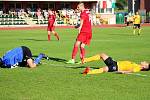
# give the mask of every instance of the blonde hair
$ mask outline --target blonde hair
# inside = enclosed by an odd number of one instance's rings
[[[77,5],[79,6],[83,6],[84,8],[84,3],[81,2]]]

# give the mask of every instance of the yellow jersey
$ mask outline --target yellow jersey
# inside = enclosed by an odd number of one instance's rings
[[[133,62],[129,61],[118,61],[117,63],[118,67],[118,71],[126,71],[139,72],[141,69],[140,65],[137,64]]]
[[[141,22],[141,20],[140,15],[135,15],[133,16],[134,22],[134,24],[140,24]]]

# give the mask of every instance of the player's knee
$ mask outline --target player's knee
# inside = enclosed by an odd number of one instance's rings
[[[56,32],[54,31],[50,31],[55,35],[56,35]]]
[[[80,47],[83,48],[85,47],[85,44],[81,44]]]
[[[79,46],[76,42],[74,45],[74,47],[78,47]]]
[[[48,35],[50,35],[50,31],[48,31]]]
[[[101,58],[105,58],[107,55],[105,53],[101,53],[100,56]]]
[[[80,44],[79,40],[78,42],[77,40],[74,45],[74,46],[78,47]]]
[[[103,72],[108,72],[109,68],[108,70],[108,67],[103,67]]]
[[[100,56],[105,56],[107,54],[104,53],[100,53]]]

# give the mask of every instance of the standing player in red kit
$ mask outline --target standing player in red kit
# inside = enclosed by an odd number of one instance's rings
[[[54,30],[54,25],[56,18],[56,14],[55,16],[54,10],[53,12],[50,8],[48,11],[49,16],[48,14],[48,29],[47,27],[48,35],[48,41],[50,41],[50,36],[51,38],[50,33],[52,32],[57,39],[58,40],[59,40],[59,36],[58,35]]]
[[[81,12],[80,17],[80,25],[78,29],[79,29],[79,33],[76,39],[76,41],[74,45],[74,47],[72,53],[72,59],[65,63],[72,64],[76,63],[75,62],[75,58],[77,54],[78,51],[78,47],[80,47],[80,54],[81,62],[83,63],[85,55],[85,45],[89,45],[90,43],[91,37],[92,39],[92,34],[91,23],[89,10],[85,9],[84,4],[85,3],[79,3],[77,7],[77,9]]]

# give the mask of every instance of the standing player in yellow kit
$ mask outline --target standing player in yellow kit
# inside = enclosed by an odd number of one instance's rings
[[[141,25],[140,27],[141,22],[141,18],[138,12],[136,12],[136,13],[133,17],[133,24],[134,24],[133,28],[133,32],[134,36],[137,28],[138,28],[138,35],[142,34],[141,33]]]
[[[83,72],[83,74],[95,74],[107,72],[115,72],[113,71],[125,74],[128,73],[143,71],[147,71],[150,70],[150,63],[149,63],[145,61],[141,62],[141,64],[137,64],[133,62],[129,61],[115,61],[110,57],[104,53],[101,54],[99,55],[100,54],[87,58],[84,59],[84,63],[88,62],[102,59],[106,65],[105,67],[100,67],[99,69],[95,69],[91,70],[90,67],[87,67]]]

